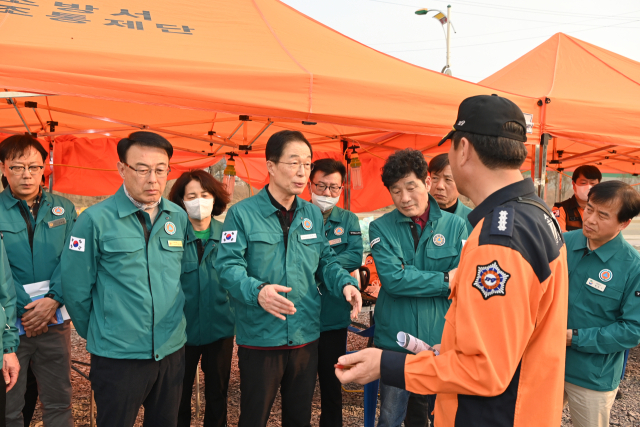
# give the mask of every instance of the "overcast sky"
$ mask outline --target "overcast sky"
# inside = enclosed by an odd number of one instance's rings
[[[457,32],[452,34],[451,65],[454,76],[474,82],[482,80],[536,47],[557,32],[562,32],[640,62],[640,0],[617,0],[607,3],[600,1],[578,0],[492,0],[486,2],[472,0],[283,0],[288,5],[359,42],[408,62],[440,72],[445,63],[446,42],[441,24],[433,18],[433,12],[426,16],[415,15],[414,11],[420,8],[439,9],[445,11],[448,4],[452,5],[451,20]]]

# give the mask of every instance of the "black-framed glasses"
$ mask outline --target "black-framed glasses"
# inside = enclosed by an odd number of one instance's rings
[[[324,192],[327,188],[329,189],[331,193],[336,193],[340,191],[343,187],[344,186],[338,186],[334,185],[328,186],[326,184],[322,183],[316,183],[312,182],[316,187],[316,188],[322,192]]]
[[[314,169],[314,164],[312,163],[303,163],[296,161],[292,162],[277,162],[283,164],[288,165],[291,170],[297,170],[302,166],[303,166],[305,170],[310,171]]]
[[[141,167],[137,169],[134,168],[125,162],[123,164],[132,170],[136,172],[138,176],[143,177],[149,176],[152,170],[151,168],[145,167]],[[154,169],[156,176],[161,178],[166,177],[172,168],[168,167],[166,168],[158,168]]]
[[[29,167],[21,166],[10,166],[9,168],[13,174],[18,175],[20,175],[24,173],[25,169],[28,169],[30,174],[32,175],[36,174],[40,172],[44,169],[44,166],[38,166],[34,165],[32,166],[27,166]]]

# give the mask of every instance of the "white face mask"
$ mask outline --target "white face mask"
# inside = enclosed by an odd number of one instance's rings
[[[212,211],[214,203],[214,199],[212,198],[207,199],[203,198],[197,198],[192,200],[183,200],[185,207],[189,217],[193,219],[200,220],[211,216]]]
[[[576,185],[575,188],[575,194],[578,199],[583,201],[587,201],[589,192],[592,187],[591,185],[586,185],[580,186]]]
[[[340,196],[336,197],[320,196],[317,195],[313,192],[311,192],[312,203],[320,208],[321,212],[325,212],[331,209],[336,205],[339,200]]]

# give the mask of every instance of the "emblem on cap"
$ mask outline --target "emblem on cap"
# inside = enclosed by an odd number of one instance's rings
[[[172,235],[174,235],[176,232],[176,227],[174,223],[169,221],[170,222],[166,222],[164,227],[167,234]]]
[[[64,214],[65,212],[64,208],[60,206],[57,206],[52,209],[52,213],[57,216],[60,216]]]
[[[304,218],[302,222],[302,225],[305,230],[311,230],[311,229],[313,226],[312,222],[310,219],[306,218]]]
[[[506,284],[511,275],[499,267],[497,260],[487,265],[481,265],[477,266],[477,275],[472,285],[480,291],[484,300],[486,300],[493,296],[499,295],[504,296],[506,293]]]
[[[334,234],[338,236],[343,235],[344,233],[344,228],[340,227],[336,227],[334,231]]]
[[[610,269],[604,269],[600,271],[599,276],[600,280],[604,282],[607,282],[611,280],[613,275]]]
[[[433,238],[433,243],[437,246],[443,246],[445,243],[445,237],[441,234],[436,234]]]

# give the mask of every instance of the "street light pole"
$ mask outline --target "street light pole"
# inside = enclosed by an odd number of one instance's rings
[[[447,5],[447,29],[446,46],[447,50],[446,55],[446,64],[445,68],[442,72],[448,75],[452,75],[451,71],[450,62],[450,43],[451,37],[450,39],[451,25],[451,5]]]

